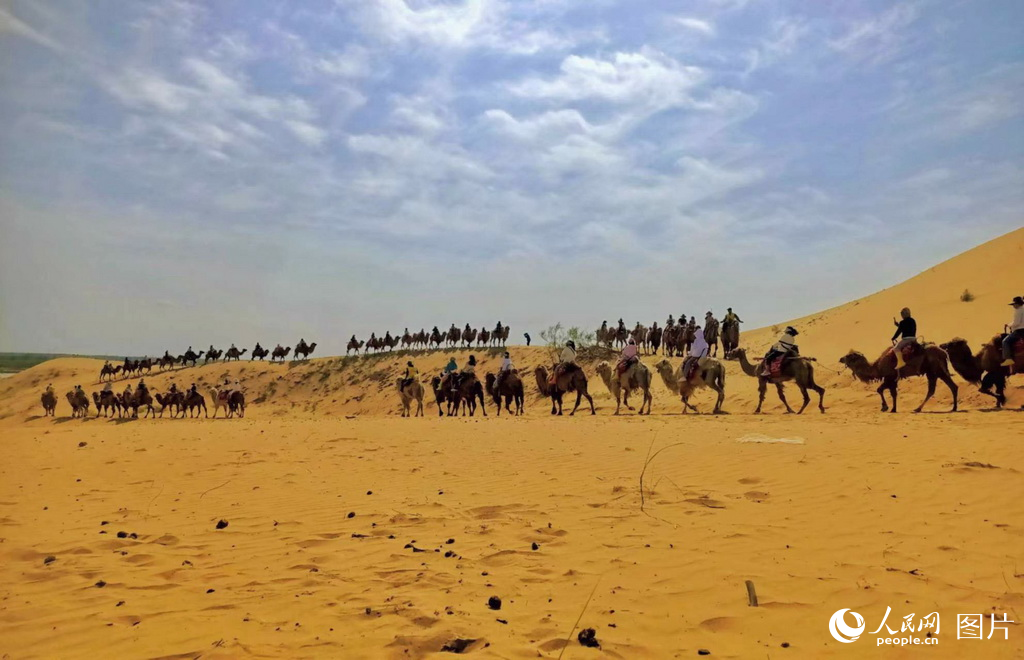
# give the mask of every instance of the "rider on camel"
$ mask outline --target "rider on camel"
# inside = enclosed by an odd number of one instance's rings
[[[764,357],[762,376],[766,377],[770,376],[770,366],[773,361],[780,356],[787,357],[796,357],[800,354],[795,338],[799,334],[797,330],[791,326],[787,326],[784,332]]]
[[[1000,366],[1009,367],[1014,364],[1013,353],[1013,347],[1017,340],[1024,339],[1024,299],[1020,296],[1016,296],[1010,304],[1014,309],[1014,314],[1012,323],[1007,327],[1008,333],[1002,342],[1002,354],[1003,360]]]
[[[894,351],[896,359],[896,369],[898,370],[905,366],[904,356],[902,351],[907,346],[917,341],[917,329],[916,322],[912,317],[909,308],[904,307],[901,311],[901,320],[897,321],[893,319],[896,330],[891,339],[894,345]]]

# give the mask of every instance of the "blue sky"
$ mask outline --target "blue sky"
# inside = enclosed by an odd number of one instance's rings
[[[32,1],[0,3],[0,350],[155,353],[189,344],[293,343],[302,335],[337,353],[352,333],[502,321],[535,334],[556,321],[596,328],[604,318],[649,321],[734,306],[750,325],[773,323],[871,293],[1021,224],[1024,201],[1024,3],[1005,1],[848,2],[813,0],[699,0],[687,3],[592,0],[396,0],[161,2]]]

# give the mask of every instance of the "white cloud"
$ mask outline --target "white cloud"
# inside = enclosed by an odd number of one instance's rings
[[[677,17],[673,20],[681,26],[685,28],[702,34],[708,36],[715,36],[715,26],[709,21],[693,17]]]
[[[906,44],[906,38],[903,31],[919,17],[919,11],[915,3],[898,4],[875,16],[854,22],[846,29],[845,33],[829,42],[832,48],[846,54],[856,60],[877,64],[894,58]]]
[[[62,46],[54,40],[43,34],[15,16],[11,12],[0,6],[0,33],[12,33],[28,39],[47,48],[57,51],[63,50]]]

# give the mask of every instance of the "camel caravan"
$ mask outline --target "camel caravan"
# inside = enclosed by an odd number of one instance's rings
[[[499,321],[493,331],[483,329],[473,329],[468,322],[462,330],[453,323],[447,331],[440,331],[436,325],[429,333],[424,329],[412,334],[407,327],[401,335],[392,335],[388,330],[382,337],[378,337],[374,331],[368,340],[359,340],[353,335],[348,342],[346,348],[346,356],[353,352],[357,355],[362,354],[389,352],[400,346],[400,350],[419,350],[469,348],[505,347],[511,330]]]
[[[196,367],[202,358],[203,365],[220,362],[239,361],[248,353],[248,349],[238,349],[233,343],[228,349],[217,349],[211,344],[207,350],[195,352],[191,346],[182,354],[174,356],[167,350],[161,358],[152,359],[147,356],[140,359],[125,358],[123,364],[113,365],[108,359],[101,369],[99,378],[100,382],[132,378],[153,373],[153,368],[157,368],[157,373],[177,368]],[[278,344],[273,351],[263,348],[258,341],[251,353],[250,361],[262,361],[269,356],[271,362],[278,361],[283,362],[291,351],[291,347],[285,348]],[[294,350],[294,360],[308,359],[317,346],[316,342],[308,344],[302,338]]]
[[[615,416],[626,410],[651,415],[654,374],[681,400],[681,413],[700,412],[691,401],[695,392],[706,388],[716,394],[712,414],[724,413],[726,372],[723,360],[737,361],[742,373],[757,381],[758,403],[752,413],[760,415],[770,384],[787,413],[803,414],[816,394],[818,412],[825,413],[825,389],[815,381],[817,358],[799,353],[797,328],[788,326],[763,357],[752,360],[740,344],[739,317],[730,309],[721,323],[708,311],[703,327],[694,319],[676,321],[670,316],[664,327],[635,325],[630,331],[620,319],[616,328],[605,323],[594,333],[605,357],[610,349],[620,349],[618,361],[600,360],[594,370],[616,402]],[[1017,295],[1010,304],[1014,308],[1013,321],[975,353],[962,337],[940,344],[923,341],[908,307],[902,310],[889,344],[874,361],[854,349],[837,359],[858,381],[878,384],[882,412],[898,412],[898,385],[904,378],[925,377],[928,392],[914,411],[919,413],[933,396],[940,380],[951,394],[953,413],[959,408],[959,389],[952,376],[953,372],[994,399],[997,409],[1006,403],[1005,386],[1011,374],[1024,372],[1024,299]],[[497,372],[478,377],[476,357],[472,354],[461,368],[453,356],[441,373],[422,380],[411,359],[395,386],[401,400],[402,416],[424,416],[425,385],[429,383],[439,416],[487,416],[488,398],[498,414],[523,415],[525,411],[525,383],[507,350]],[[154,365],[161,369],[167,356],[159,360],[127,360],[120,368],[105,364],[99,379],[108,381],[105,389],[89,398],[79,387],[66,395],[73,417],[86,417],[92,403],[98,416],[129,415],[160,416],[170,407],[172,417],[207,415],[206,399],[194,388],[184,392],[150,393],[141,380],[137,389],[114,394],[109,381],[116,375],[149,373]],[[574,415],[585,398],[592,414],[596,412],[586,373],[579,363],[576,343],[567,340],[553,364],[536,366],[533,371],[538,395],[551,400],[551,415],[563,415],[563,397],[576,393],[576,401],[568,415]],[[499,323],[494,331],[451,328],[443,334],[435,327],[431,333],[371,336],[365,350],[389,350],[398,345],[418,348],[441,347],[505,346],[510,328]],[[227,387],[210,391],[215,417],[222,409],[226,417],[244,416],[245,402],[241,388]],[[279,346],[268,352],[257,344],[252,359],[286,360],[292,348]],[[222,352],[212,349],[195,353],[191,348],[173,362],[195,365],[204,354],[220,360]],[[46,417],[55,415],[57,399],[51,387],[40,397]],[[787,382],[797,387],[803,400],[795,411],[784,392]],[[301,340],[294,350],[295,359],[307,359],[317,346]],[[239,359],[243,353],[233,346],[223,352],[223,359]],[[641,360],[644,356],[665,356],[650,368]],[[352,338],[349,349],[361,350],[365,344]],[[675,356],[684,358],[677,368],[667,358]],[[640,399],[638,408],[630,404],[630,395]]]

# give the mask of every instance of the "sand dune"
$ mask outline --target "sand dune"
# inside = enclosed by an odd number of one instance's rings
[[[1024,507],[1019,496],[1024,460],[1024,416],[1018,411],[988,412],[991,401],[963,387],[962,413],[948,415],[949,395],[941,390],[926,414],[880,415],[874,389],[828,369],[852,346],[876,354],[889,342],[892,315],[911,305],[926,338],[985,340],[1009,318],[1007,300],[1020,291],[1024,230],[1019,230],[872,296],[798,320],[804,352],[819,357],[829,413],[786,416],[770,395],[765,415],[755,417],[756,382],[728,363],[726,416],[681,416],[679,403],[658,381],[652,417],[611,417],[612,401],[601,382],[591,379],[599,415],[553,418],[529,379],[526,418],[439,419],[429,403],[425,419],[401,420],[393,385],[407,356],[320,359],[281,365],[240,361],[146,376],[152,388],[239,379],[251,404],[244,420],[71,420],[61,398],[56,419],[40,418],[39,393],[51,381],[60,395],[78,383],[93,391],[101,362],[70,358],[51,361],[0,382],[0,432],[6,453],[0,471],[0,654],[14,658],[452,657],[441,649],[457,639],[473,640],[464,654],[479,657],[556,657],[579,658],[697,657],[702,648],[714,658],[1023,657],[1022,626],[1010,625],[1009,640],[957,641],[956,614],[981,613],[1024,617]],[[891,627],[907,614],[941,613],[937,646],[875,651],[875,635],[842,645],[828,633],[828,618],[839,608],[853,608],[874,631],[889,605]],[[523,370],[551,361],[548,349],[513,347]],[[425,375],[441,369],[448,351],[413,356]],[[602,650],[583,648],[572,631],[578,617],[581,628],[594,628]],[[759,352],[774,338],[769,327],[745,333],[744,342]],[[744,581],[754,581],[761,605],[749,607]],[[497,368],[498,354],[480,351],[483,372]],[[909,383],[901,390],[916,406],[923,383]],[[1020,376],[1008,392],[1013,404],[1024,404]],[[710,410],[713,398],[707,391],[696,398],[701,410]],[[971,304],[958,300],[965,287],[977,297]],[[501,598],[501,610],[487,607],[492,595]]]

